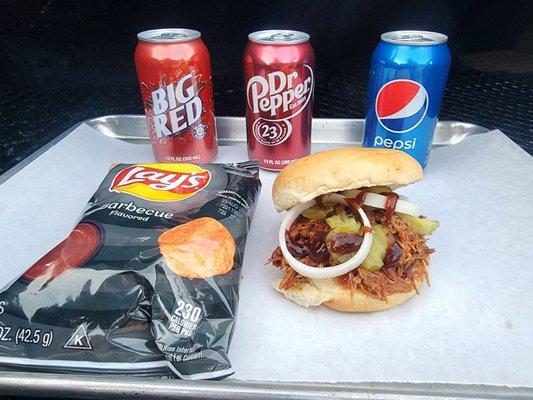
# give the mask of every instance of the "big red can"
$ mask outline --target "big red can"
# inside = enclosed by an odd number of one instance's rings
[[[243,58],[244,78],[247,104],[246,111],[248,151],[250,159],[257,159],[260,167],[271,170],[279,170],[297,159],[310,154],[311,141],[312,108],[314,89],[314,72],[315,62],[314,53],[309,41],[309,35],[302,32],[287,30],[265,30],[251,33]]]
[[[212,76],[209,53],[198,31],[186,29],[158,29],[141,32],[137,35],[139,41],[134,54],[137,73],[151,141],[155,158],[161,162],[190,162],[205,163],[213,159],[217,153],[217,138],[214,111]]]

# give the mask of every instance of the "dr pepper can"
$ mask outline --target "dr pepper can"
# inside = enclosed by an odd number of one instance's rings
[[[287,30],[265,30],[251,33],[243,57],[244,80],[246,96],[246,114],[248,153],[250,158],[258,160],[259,166],[265,169],[277,171],[299,158],[310,154],[311,144],[311,131],[315,60],[313,50],[309,42],[310,35],[302,32]]]
[[[155,158],[161,162],[193,162],[204,163],[213,159],[217,153],[217,138],[214,111],[212,76],[209,52],[201,38],[200,32],[188,29],[157,29],[142,32],[137,35],[138,41],[134,56],[138,79],[150,137]]]

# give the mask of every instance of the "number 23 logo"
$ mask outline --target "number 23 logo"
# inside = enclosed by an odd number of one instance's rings
[[[269,126],[265,124],[260,126],[261,133],[261,137],[265,138],[272,139],[276,138],[277,134],[277,131],[275,126]]]

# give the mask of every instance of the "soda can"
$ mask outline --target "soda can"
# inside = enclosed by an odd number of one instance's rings
[[[258,160],[259,166],[265,169],[277,171],[299,158],[310,154],[311,140],[312,109],[314,89],[314,72],[315,62],[314,53],[309,41],[310,36],[302,32],[287,30],[264,30],[251,33],[243,57],[244,80],[246,95],[246,117],[248,152],[250,159]]]
[[[186,162],[205,163],[213,159],[217,153],[217,137],[214,110],[212,76],[209,52],[201,38],[200,32],[188,29],[156,29],[142,32],[137,35],[138,41],[134,56],[138,79],[150,137],[155,158],[160,162]]]
[[[444,93],[451,58],[447,43],[447,36],[440,33],[421,31],[395,31],[382,34],[380,42],[373,53],[370,72],[363,146],[399,149],[411,155],[425,168],[431,148],[432,140]]]

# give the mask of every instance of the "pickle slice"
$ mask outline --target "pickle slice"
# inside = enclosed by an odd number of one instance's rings
[[[439,226],[439,222],[437,221],[426,218],[422,218],[409,215],[408,214],[398,213],[411,228],[414,232],[423,235],[431,235]]]
[[[302,212],[302,216],[303,216],[311,220],[320,220],[324,219],[334,211],[333,207],[327,206],[328,207],[323,207],[316,205],[315,205]]]
[[[343,220],[339,214],[335,214],[325,219],[330,228],[335,229],[335,228],[340,226],[343,224]]]
[[[373,233],[373,239],[371,248],[368,255],[359,267],[371,271],[378,270],[385,265],[383,261],[385,257],[388,244],[388,238],[387,240],[388,230],[380,224],[372,225]],[[359,232],[361,228],[357,231],[351,230],[344,230],[341,225],[330,232],[326,238],[326,242],[334,265],[348,261],[356,253],[338,254],[332,251],[329,245],[331,238],[335,233],[354,232]],[[358,222],[354,220],[355,223],[361,226]]]
[[[340,214],[335,214],[330,217],[326,218],[326,221],[330,228],[337,233],[348,233],[353,232],[358,233],[361,229],[362,225],[352,217],[349,217],[344,213]]]
[[[361,229],[361,224],[354,219],[352,218],[348,218],[350,219],[344,220],[342,224],[333,229],[335,233],[358,233]]]
[[[372,225],[373,233],[373,238],[372,245],[370,251],[368,255],[360,266],[360,268],[371,271],[379,270],[384,264],[383,260],[384,260],[388,244],[388,238],[387,240],[388,230],[380,224]]]

